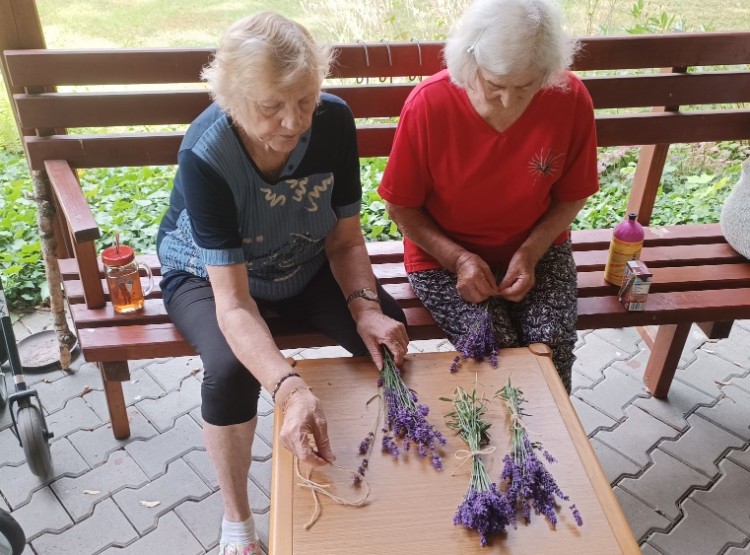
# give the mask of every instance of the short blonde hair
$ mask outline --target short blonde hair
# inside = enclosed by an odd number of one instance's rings
[[[317,43],[305,27],[279,14],[272,12],[260,12],[237,21],[226,30],[213,60],[201,73],[202,79],[208,83],[212,90],[212,95],[217,104],[231,116],[236,117],[246,109],[248,97],[256,97],[270,91],[282,89],[313,79],[320,86],[328,73],[331,62],[331,52],[328,47]]]
[[[533,68],[543,72],[542,88],[564,86],[566,82],[565,71],[569,68],[577,48],[577,42],[568,35],[564,28],[560,8],[551,0],[477,0],[466,11],[446,42],[444,56],[452,81],[462,88],[472,88],[480,69],[494,75],[505,75]]]

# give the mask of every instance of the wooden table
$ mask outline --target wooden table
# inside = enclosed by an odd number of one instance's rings
[[[293,456],[278,443],[283,415],[275,414],[270,532],[270,554],[275,555],[457,554],[492,553],[524,554],[556,553],[609,555],[619,553],[640,553],[640,549],[592,449],[544,345],[534,345],[530,348],[502,350],[498,369],[468,360],[454,376],[448,370],[455,353],[428,353],[409,355],[403,365],[405,380],[417,393],[420,401],[431,408],[429,419],[446,437],[443,472],[437,472],[412,449],[407,458],[397,460],[380,451],[380,424],[366,477],[373,488],[367,506],[358,508],[340,506],[321,496],[322,515],[310,530],[304,528],[315,508],[310,491],[297,485]],[[453,454],[467,446],[446,427],[444,416],[453,406],[438,397],[451,397],[457,384],[470,392],[477,379],[477,388],[488,396],[488,419],[492,422],[491,443],[497,451],[483,458],[493,480],[498,481],[504,456],[510,448],[507,417],[501,401],[492,398],[508,377],[524,391],[530,416],[525,419],[528,428],[559,461],[549,467],[570,503],[562,502],[557,529],[553,530],[542,517],[533,513],[530,525],[521,524],[487,548],[480,547],[478,534],[453,525],[453,516],[469,484],[470,463],[453,472],[459,464]],[[377,391],[377,373],[369,359],[360,357],[301,361],[295,367],[323,402],[329,424],[329,434],[338,465],[355,470],[359,465],[358,444],[372,430],[377,414],[377,402],[366,403]],[[352,485],[351,475],[330,466],[314,470],[311,478],[320,483],[329,483],[338,495],[350,499],[358,498],[360,491]],[[567,507],[574,502],[580,510],[585,525],[578,529]]]

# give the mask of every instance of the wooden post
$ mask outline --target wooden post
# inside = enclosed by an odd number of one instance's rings
[[[46,49],[43,33],[36,6],[35,0],[0,0],[0,52],[12,49]],[[0,68],[2,72],[2,76],[20,136],[35,134],[33,130],[25,130],[21,129],[18,115],[12,100],[12,94],[24,92],[20,87],[11,88],[5,57],[0,55]]]
[[[628,205],[627,212],[638,214],[638,221],[645,226],[649,224],[652,214],[660,181],[670,145],[664,144],[642,146],[640,152]],[[661,73],[687,73],[687,67],[661,68]],[[653,107],[652,112],[675,112],[679,110],[679,106],[667,106],[663,107]]]
[[[35,200],[38,204],[38,223],[47,280],[50,292],[51,310],[58,338],[61,365],[63,369],[69,369],[71,358],[71,348],[75,342],[75,338],[69,327],[66,319],[62,289],[62,282],[55,254],[59,255],[58,246],[62,247],[60,239],[55,237],[55,209],[45,172],[33,172],[33,176]],[[0,52],[12,49],[44,49],[46,46],[35,0],[0,0]],[[0,67],[11,107],[20,137],[37,134],[35,129],[22,129],[12,94],[25,92],[22,88],[11,85],[4,54],[0,59]]]

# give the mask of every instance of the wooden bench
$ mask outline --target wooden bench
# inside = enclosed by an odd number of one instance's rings
[[[109,303],[95,244],[101,233],[79,187],[77,168],[174,164],[183,132],[161,128],[189,122],[211,102],[205,87],[197,86],[199,71],[212,57],[212,49],[161,49],[86,51],[21,50],[4,52],[17,115],[24,130],[26,154],[36,179],[50,185],[57,209],[54,228],[67,298],[84,357],[101,368],[115,437],[124,438],[130,433],[120,381],[129,380],[128,360],[195,354],[168,319],[157,286],[140,314],[116,315]],[[584,79],[597,107],[597,131],[600,146],[643,145],[628,209],[639,213],[641,222],[648,224],[669,143],[750,139],[750,111],[735,104],[750,101],[750,41],[750,32],[587,38],[574,66],[575,70],[590,72]],[[648,228],[643,258],[654,271],[654,283],[645,312],[626,312],[617,300],[617,289],[601,279],[611,230],[578,231],[572,234],[579,277],[579,329],[648,325],[644,334],[652,351],[646,372],[646,385],[657,397],[666,395],[692,323],[702,323],[710,337],[725,337],[734,319],[750,317],[750,264],[726,244],[718,225],[686,225],[667,228]],[[441,69],[442,43],[340,44],[333,77],[325,88],[347,100],[358,120],[358,140],[361,157],[388,156],[398,114],[417,77],[429,75]],[[406,282],[400,242],[368,244],[375,272],[406,309],[412,339],[443,337]],[[279,348],[330,345],[330,339],[294,325],[283,326],[271,315],[268,321]],[[154,126],[138,133],[107,129],[121,126]],[[160,274],[156,256],[141,257]],[[700,66],[729,67],[718,72]]]

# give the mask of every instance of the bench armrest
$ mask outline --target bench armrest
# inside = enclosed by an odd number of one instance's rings
[[[57,205],[65,219],[72,238],[77,244],[97,240],[101,235],[100,231],[84,195],[75,173],[68,163],[63,160],[49,160],[44,163],[55,196],[57,200]]]

